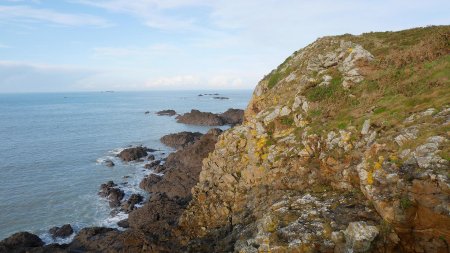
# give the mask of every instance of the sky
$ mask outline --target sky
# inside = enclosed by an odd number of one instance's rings
[[[372,31],[390,31],[430,25],[450,25],[450,0],[282,0],[0,0],[0,93],[15,92],[46,92],[124,90],[225,89],[253,89],[260,79],[295,51],[311,43],[319,37],[346,33],[359,34]]]

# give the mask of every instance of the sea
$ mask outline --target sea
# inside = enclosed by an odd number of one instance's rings
[[[27,231],[37,234],[47,243],[68,243],[73,237],[54,240],[48,233],[49,228],[66,224],[71,224],[76,232],[87,226],[98,226],[117,227],[117,221],[126,218],[126,214],[111,215],[108,202],[97,195],[101,184],[111,180],[120,185],[125,191],[126,195],[137,193],[145,194],[138,186],[141,179],[152,171],[143,168],[145,163],[141,162],[122,163],[116,156],[121,150],[130,146],[142,145],[157,150],[157,156],[164,156],[173,150],[160,143],[159,139],[164,135],[184,131],[193,131],[206,132],[211,128],[177,123],[175,117],[157,116],[155,112],[166,109],[173,109],[180,113],[185,113],[193,109],[216,113],[223,112],[230,108],[245,109],[251,97],[251,90],[229,90],[225,91],[162,91],[128,92],[44,93],[0,94],[0,241],[18,231]],[[106,167],[103,162],[110,158],[115,164],[113,168]],[[226,97],[230,99],[217,100],[214,96]],[[220,95],[198,95],[216,93]]]

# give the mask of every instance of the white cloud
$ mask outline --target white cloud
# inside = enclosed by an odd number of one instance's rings
[[[195,19],[191,17],[187,18],[178,16],[172,13],[169,14],[167,11],[187,7],[205,5],[205,0],[135,0],[131,1],[127,0],[72,0],[74,2],[100,8],[113,12],[128,14],[140,18],[145,25],[154,28],[166,30],[186,30],[194,28]]]
[[[106,27],[111,25],[109,22],[102,18],[95,16],[84,14],[72,14],[60,12],[48,9],[29,7],[31,6],[18,5],[13,6],[0,6],[0,21],[11,22],[40,22],[60,25],[67,26],[85,26]]]

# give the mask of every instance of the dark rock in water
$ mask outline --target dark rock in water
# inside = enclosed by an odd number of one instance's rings
[[[110,160],[106,160],[104,163],[104,165],[108,167],[112,167],[116,165]]]
[[[128,219],[125,219],[120,221],[116,224],[120,227],[125,228],[129,228],[129,224]]]
[[[109,202],[110,207],[116,207],[120,206],[121,200],[123,199],[124,195],[124,194],[123,190],[116,188],[112,188],[107,198]]]
[[[147,111],[143,114],[149,114],[151,112]]]
[[[227,100],[230,98],[226,97],[213,97],[213,99],[220,100]]]
[[[149,155],[147,158],[147,160],[152,161],[150,160],[155,160],[155,156],[153,155]]]
[[[100,186],[100,190],[98,194],[102,197],[107,197],[109,194],[110,189],[117,186],[117,184],[116,184],[112,181],[108,181],[107,183],[103,184]]]
[[[157,112],[157,115],[160,116],[172,116],[176,115],[176,111],[174,110],[164,110]]]
[[[221,117],[216,114],[208,112],[202,112],[198,110],[197,110],[192,109],[190,113],[186,113],[183,115],[177,116],[177,122],[180,123],[196,125],[218,126],[221,126],[225,124],[225,123]]]
[[[199,94],[198,96],[203,96],[203,94]]]
[[[116,207],[120,206],[120,203],[124,196],[124,191],[118,188],[117,189],[117,184],[116,184],[112,181],[110,181],[105,184],[100,185],[100,190],[98,194],[102,197],[104,197],[108,199],[110,207]]]
[[[149,169],[151,169],[160,164],[161,162],[160,160],[156,160],[154,161],[153,161],[145,165],[144,168]]]
[[[178,149],[182,148],[197,141],[204,134],[197,132],[188,132],[184,132],[176,133],[163,136],[160,140],[162,143],[170,147]]]
[[[145,147],[139,146],[140,147],[127,148],[120,152],[118,156],[119,157],[124,161],[134,161],[146,156],[147,156],[147,151],[149,151],[149,149]]]
[[[124,202],[121,206],[122,210],[128,213],[134,210],[135,209],[135,205],[138,204],[142,203],[143,199],[144,199],[142,195],[138,194],[132,194],[128,200]]]
[[[238,109],[234,109],[230,108],[225,112],[219,115],[227,124],[233,125],[242,124],[244,117],[244,110]]]
[[[32,234],[28,232],[20,232],[14,234],[7,238],[1,241],[0,242],[0,252],[6,252],[10,253],[21,252],[28,252],[34,248],[38,247],[42,247],[45,243],[36,235]]]
[[[65,238],[69,236],[74,232],[72,227],[70,224],[66,224],[61,227],[54,227],[49,229],[49,233],[51,234],[53,238],[57,238],[57,237],[61,238]]]
[[[162,177],[158,175],[154,174],[151,174],[147,176],[141,181],[139,187],[149,192],[151,191],[151,186],[157,183],[162,180]]]

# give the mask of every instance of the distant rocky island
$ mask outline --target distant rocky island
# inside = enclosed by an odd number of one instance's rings
[[[98,227],[83,228],[69,244],[44,245],[40,238],[27,232],[20,232],[0,242],[0,252],[304,252],[450,252],[450,141],[450,26],[434,26],[395,32],[372,32],[356,36],[348,34],[321,38],[294,53],[258,83],[246,111],[232,110],[218,114],[193,110],[176,118],[179,123],[211,126],[234,125],[228,131],[212,128],[206,134],[186,132],[172,134],[161,138],[162,142],[176,150],[164,158],[156,159],[154,150],[144,147],[131,147],[118,154],[124,162],[140,160],[153,172],[143,179],[140,186],[151,194],[148,201],[137,195],[125,200],[116,182],[107,182],[101,186],[100,195],[108,199],[111,207],[129,212],[129,218],[120,222],[124,230]],[[71,229],[67,226],[53,229],[55,236],[66,236]],[[161,114],[175,116],[174,111]]]

